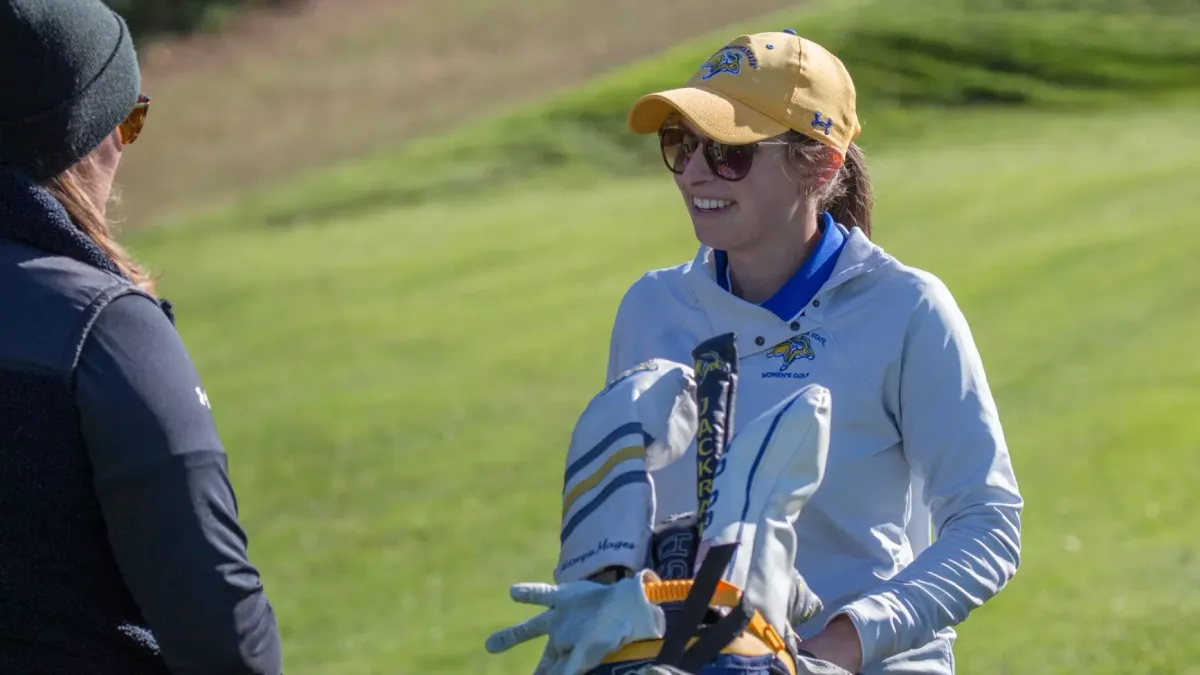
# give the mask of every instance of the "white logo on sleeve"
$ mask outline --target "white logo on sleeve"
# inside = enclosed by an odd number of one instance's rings
[[[198,385],[195,390],[201,404],[207,408],[211,409],[211,407],[207,393]]]

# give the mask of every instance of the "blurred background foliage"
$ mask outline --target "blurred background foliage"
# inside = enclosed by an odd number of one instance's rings
[[[124,17],[136,39],[154,39],[174,35],[219,29],[235,10],[247,8],[266,8],[281,9],[291,4],[295,4],[295,0],[105,0],[107,4]]]

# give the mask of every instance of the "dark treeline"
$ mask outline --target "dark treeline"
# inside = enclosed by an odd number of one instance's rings
[[[235,8],[251,6],[282,6],[293,3],[298,0],[105,0],[108,5],[125,17],[136,38],[152,38],[170,34],[185,34],[213,26]]]

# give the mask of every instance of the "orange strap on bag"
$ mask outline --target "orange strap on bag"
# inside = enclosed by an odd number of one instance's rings
[[[781,660],[791,673],[795,675],[795,666],[792,655],[785,642],[778,632],[759,612],[755,610],[744,633],[726,647],[723,652],[754,656],[773,654]],[[649,581],[642,586],[649,602],[658,605],[683,602],[688,596],[693,586],[693,580]],[[664,640],[648,640],[629,644],[605,658],[602,663],[608,663],[651,659],[657,656]],[[709,601],[709,606],[731,608],[738,606],[742,599],[742,590],[732,584],[720,579]],[[694,637],[688,644],[695,642]]]

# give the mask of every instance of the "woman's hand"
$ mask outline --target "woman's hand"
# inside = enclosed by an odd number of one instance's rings
[[[817,658],[834,664],[852,673],[857,673],[862,667],[862,646],[856,627],[847,615],[839,615],[819,633],[810,639],[803,641],[800,646]]]

